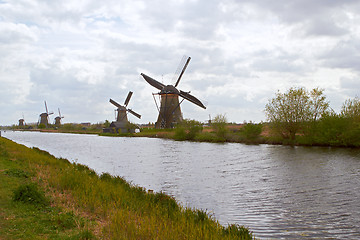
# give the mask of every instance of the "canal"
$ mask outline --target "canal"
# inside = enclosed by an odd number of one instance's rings
[[[30,147],[34,146],[47,151],[57,157],[67,158],[71,161],[87,165],[100,174],[104,172],[123,177],[129,182],[142,187],[156,191],[162,191],[173,196],[184,206],[202,209],[213,215],[223,225],[235,223],[249,227],[259,239],[360,239],[360,149],[350,149],[315,147],[297,147],[266,145],[247,145],[235,143],[220,144],[188,142],[180,142],[169,140],[150,138],[103,137],[95,135],[79,135],[75,134],[5,131],[2,136]]]

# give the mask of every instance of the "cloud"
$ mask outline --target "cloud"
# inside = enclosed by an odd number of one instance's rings
[[[341,68],[350,69],[356,71],[360,71],[360,67],[358,63],[360,58],[360,47],[359,38],[354,38],[350,40],[344,40],[340,41],[331,49],[327,52],[321,56],[327,66],[334,68]]]
[[[360,95],[359,91],[360,87],[360,82],[358,77],[354,78],[348,78],[344,77],[340,79],[340,84],[342,89],[343,89],[347,96],[347,98],[350,98],[359,97]]]
[[[113,106],[108,102],[110,97],[121,102],[130,90],[135,92],[130,106],[143,116],[140,122],[156,121],[157,112],[152,95],[156,90],[141,78],[140,73],[145,73],[166,84],[173,84],[173,76],[183,55],[189,55],[192,59],[179,85],[180,90],[189,91],[207,104],[207,111],[185,101],[182,106],[185,117],[207,119],[209,114],[227,113],[231,121],[253,120],[258,121],[265,120],[263,109],[267,101],[277,90],[284,91],[291,87],[302,86],[310,88],[319,86],[326,89],[335,105],[340,105],[343,98],[356,94],[356,81],[359,77],[359,48],[360,3],[353,1],[318,0],[271,1],[265,0],[246,1],[224,0],[220,1],[186,0],[176,1],[108,0],[100,2],[95,0],[75,1],[66,0],[42,1],[38,0],[30,1],[0,1],[0,54],[1,112],[0,125],[16,123],[22,112],[32,121],[37,121],[39,113],[43,111],[43,101],[47,100],[49,107],[54,111],[59,107],[65,116],[64,122],[102,121],[113,118]]]

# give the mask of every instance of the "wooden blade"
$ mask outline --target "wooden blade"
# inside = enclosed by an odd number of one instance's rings
[[[188,58],[182,70],[176,83],[175,82],[175,87],[177,87],[179,83],[181,78],[182,78],[182,76],[184,73],[191,59],[191,57],[188,57]]]
[[[108,101],[114,105],[119,108],[122,107],[121,105],[114,101],[114,100],[111,99]]]
[[[187,92],[181,91],[180,89],[180,93],[179,95],[189,101],[205,109],[207,108],[202,104],[200,100],[199,100],[195,97]]]
[[[48,110],[47,106],[46,101],[44,101],[45,105],[46,113],[48,113]]]
[[[135,112],[130,109],[127,109],[128,111],[129,112],[135,116],[140,119],[141,117],[141,115]]]
[[[127,106],[130,100],[133,93],[134,92],[129,91],[128,95],[124,103],[125,107]]]
[[[165,85],[148,76],[142,73],[141,72],[141,76],[143,76],[143,77],[149,84],[158,89],[161,90],[165,87]]]

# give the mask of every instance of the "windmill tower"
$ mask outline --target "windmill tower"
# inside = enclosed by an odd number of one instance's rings
[[[19,119],[19,127],[24,127],[26,124],[24,118],[24,114],[23,114],[21,119]]]
[[[127,116],[128,112],[140,119],[141,117],[141,115],[137,113],[132,110],[127,108],[127,107],[132,96],[133,92],[129,91],[129,92],[123,106],[111,99],[108,101],[117,107],[116,112],[117,110],[117,114],[116,121],[111,123],[109,127],[116,128],[117,132],[120,129],[122,133],[127,133],[128,131],[129,122]]]
[[[56,117],[55,118],[54,123],[56,126],[60,126],[61,124],[61,119],[65,117],[61,115],[60,110],[58,107],[58,111],[59,115]]]
[[[49,115],[53,114],[53,112],[50,112],[49,114],[47,106],[46,101],[44,101],[45,105],[45,108],[46,112],[40,114],[40,119],[38,123],[40,124],[38,125],[43,124],[46,126],[44,127],[48,127],[49,121]]]
[[[165,85],[152,78],[148,76],[143,73],[141,75],[149,84],[161,91],[157,93],[160,97],[160,109],[158,108],[159,113],[157,121],[155,124],[155,128],[169,128],[173,127],[175,123],[180,123],[183,119],[180,106],[184,99],[185,99],[197,105],[202,108],[207,109],[197,98],[190,94],[190,92],[185,92],[176,88],[178,85],[191,59],[190,57],[184,57],[179,66],[178,70],[182,69],[176,81],[175,85]],[[183,99],[179,103],[179,97],[180,95]]]

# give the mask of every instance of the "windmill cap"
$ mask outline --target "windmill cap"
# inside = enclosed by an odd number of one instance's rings
[[[160,94],[180,94],[180,92],[172,85],[168,85],[166,86],[161,90]]]

